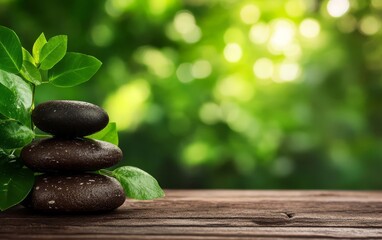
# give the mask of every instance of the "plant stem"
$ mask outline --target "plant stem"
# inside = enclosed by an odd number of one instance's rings
[[[34,107],[34,103],[35,95],[36,85],[34,84],[32,84],[32,100],[31,111],[32,111]]]
[[[32,84],[32,103],[30,111],[31,114],[34,108],[35,93],[36,85],[34,84]],[[34,125],[32,119],[31,120],[31,129],[34,130]]]
[[[42,83],[47,83],[48,81],[48,71],[47,70],[43,70],[39,69],[42,79]]]
[[[43,138],[48,137],[52,137],[52,135],[46,134],[35,134],[35,137]]]
[[[113,172],[105,169],[101,169],[97,172],[100,174],[108,176],[113,177]]]

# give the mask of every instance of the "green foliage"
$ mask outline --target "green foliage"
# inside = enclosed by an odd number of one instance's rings
[[[59,36],[52,37],[47,43],[45,43],[39,52],[39,54],[36,60],[40,64],[39,68],[43,70],[48,70],[50,69],[56,64],[65,56],[67,48],[67,36],[63,35],[59,35]]]
[[[28,127],[15,120],[4,120],[0,121],[0,148],[5,149],[15,149],[20,148],[26,145],[32,141],[34,137],[34,132]]]
[[[14,31],[6,27],[0,26],[0,69],[6,71],[13,73],[18,73],[21,68],[22,62],[22,52],[20,40]]]
[[[164,197],[164,193],[155,178],[150,175],[142,170],[138,168],[129,166],[125,166],[116,169],[112,172],[112,176],[114,176],[122,185],[125,191],[126,196],[135,199],[145,200],[149,200]]]
[[[0,70],[0,113],[8,118],[17,120],[25,125],[30,125],[30,119],[29,112],[32,105],[32,90],[29,84],[22,79],[18,76],[12,73],[8,73]]]
[[[32,171],[25,167],[14,159],[8,159],[3,156],[0,160],[0,210],[2,211],[14,206],[22,201],[28,194],[32,188],[34,183],[34,174]]]
[[[33,185],[34,173],[16,160],[22,148],[31,142],[36,135],[31,120],[31,114],[34,102],[35,87],[44,83],[62,87],[71,87],[87,81],[97,72],[101,65],[100,61],[94,57],[78,53],[66,53],[67,47],[67,36],[61,35],[53,37],[47,41],[44,34],[40,35],[33,45],[33,56],[21,46],[19,38],[12,30],[0,26],[0,143],[0,210],[4,210],[19,203],[27,196]],[[119,140],[115,123],[109,123],[107,127],[101,131],[88,137],[110,142],[117,145]],[[152,182],[146,175],[147,180],[140,182],[147,185],[147,194],[139,195],[133,191],[132,197],[143,198],[154,198]],[[124,184],[129,181],[128,176],[116,174],[119,178],[123,177]],[[139,181],[139,178],[132,176],[131,182]],[[140,192],[146,187],[142,184]]]
[[[45,37],[44,33],[41,33],[40,35],[35,42],[32,49],[33,56],[37,64],[40,64],[41,60],[40,61],[40,56],[42,49],[47,42],[46,38]]]
[[[116,123],[112,122],[110,122],[105,128],[98,132],[87,137],[89,137],[90,138],[104,141],[109,142],[115,145],[118,145],[119,141],[118,140],[118,134],[117,130]]]
[[[24,48],[22,48],[23,60],[23,61],[27,61],[33,64],[34,66],[35,64],[35,60],[29,52]]]
[[[99,60],[94,57],[87,55],[79,53],[67,53],[60,63],[50,70],[48,78],[51,83],[56,86],[63,87],[70,87],[75,86],[89,80],[98,70],[102,64]]]
[[[37,67],[31,62],[27,60],[24,60],[23,63],[22,68],[20,72],[23,77],[28,81],[29,81],[35,85],[39,85],[42,83],[42,79],[41,74]]]

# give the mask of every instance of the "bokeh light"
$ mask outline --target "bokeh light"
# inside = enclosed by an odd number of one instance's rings
[[[198,79],[202,79],[207,77],[211,74],[212,70],[211,64],[206,60],[197,60],[192,66],[191,73],[194,78]]]
[[[138,79],[122,86],[114,93],[107,98],[105,102],[105,108],[109,115],[112,120],[116,122],[119,129],[124,130],[129,129],[130,131],[134,129],[140,122],[144,115],[144,111],[146,110],[146,105],[148,98],[150,95],[150,88],[148,84],[144,79]]]
[[[359,27],[361,32],[365,34],[366,35],[371,35],[375,34],[380,30],[381,24],[380,20],[376,17],[372,15],[367,15],[369,16],[366,16],[361,19]]]
[[[176,75],[181,82],[186,83],[190,82],[194,80],[194,78],[192,74],[192,69],[193,65],[190,63],[181,63],[176,71]]]
[[[349,0],[329,0],[327,4],[327,10],[330,16],[337,18],[342,16],[343,15],[349,10],[350,6]]]
[[[279,74],[279,81],[283,82],[284,81],[291,81],[296,80],[299,76],[300,72],[300,68],[298,64],[294,63],[283,63],[280,65]],[[277,82],[277,79],[276,80]]]
[[[174,25],[175,29],[181,36],[185,42],[190,43],[194,43],[198,41],[201,37],[201,32],[200,28],[196,25],[195,17],[193,16],[191,12],[185,11],[182,11],[178,12],[174,19]]]
[[[299,27],[299,28],[301,35],[307,38],[314,38],[318,36],[320,32],[320,25],[318,21],[314,19],[304,19],[301,23]]]
[[[270,29],[268,25],[264,23],[259,23],[252,26],[249,33],[249,37],[252,42],[256,44],[260,44],[264,43],[268,40],[270,33]]]
[[[268,79],[272,77],[273,76],[274,68],[273,62],[270,59],[266,58],[261,58],[257,60],[253,66],[253,71],[256,77],[260,79]]]
[[[256,23],[259,18],[261,13],[259,9],[256,5],[252,4],[248,4],[241,8],[240,15],[242,21],[247,24],[252,24]]]
[[[225,59],[229,62],[237,62],[241,59],[242,55],[242,49],[240,45],[236,43],[230,43],[226,45],[224,49],[224,55]]]
[[[287,46],[291,44],[294,39],[295,33],[295,26],[291,21],[284,19],[277,19],[272,22],[272,24],[273,32],[272,32],[269,43],[269,49],[272,53],[277,54],[281,51]]]

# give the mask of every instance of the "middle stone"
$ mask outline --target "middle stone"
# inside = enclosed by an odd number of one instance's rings
[[[20,156],[26,166],[37,172],[74,172],[93,171],[110,167],[118,163],[122,158],[122,151],[116,146],[110,143],[102,141],[83,138],[70,139],[52,138],[48,138],[46,139],[36,140],[25,147],[23,149]]]

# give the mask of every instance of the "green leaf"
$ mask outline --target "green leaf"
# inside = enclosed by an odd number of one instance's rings
[[[35,42],[33,46],[32,52],[36,63],[40,64],[40,54],[43,47],[47,42],[46,38],[45,37],[44,33],[41,33],[40,35]]]
[[[22,49],[20,41],[18,37],[14,31],[10,29],[0,25],[0,69],[9,72],[14,73],[18,73],[21,69],[23,57],[22,54]]]
[[[39,68],[43,70],[48,70],[50,69],[60,61],[65,55],[67,48],[67,36],[65,35],[60,35],[58,36],[52,37],[42,48],[40,53],[39,60],[40,64]]]
[[[29,128],[25,126],[17,121],[13,120],[5,120],[1,121],[0,122],[0,148],[5,149],[12,149],[19,148],[23,147],[32,141],[34,137],[34,132]]]
[[[126,196],[134,199],[147,200],[163,197],[164,196],[164,192],[159,185],[155,178],[150,175],[142,170],[138,168],[129,166],[125,166],[116,169],[112,172],[114,177],[121,183],[125,191]]]
[[[23,58],[24,61],[28,61],[32,63],[34,65],[35,65],[35,61],[31,54],[24,48],[22,48]]]
[[[32,90],[29,84],[22,79],[18,76],[14,74],[5,72],[0,70],[0,113],[6,117],[17,120],[27,126],[30,124],[30,120],[29,111],[31,107],[32,103]]]
[[[82,83],[88,80],[97,72],[100,67],[102,63],[96,58],[91,56],[78,53],[67,53],[63,59],[55,66],[49,72],[48,78],[51,83],[56,86],[63,87],[71,87]]]
[[[20,72],[23,77],[27,80],[31,82],[36,85],[40,85],[42,81],[41,74],[40,72],[34,64],[28,61],[23,61],[23,65],[22,68]]]
[[[2,211],[16,205],[22,201],[28,194],[32,188],[34,183],[34,173],[30,170],[28,168],[24,167],[14,159],[1,159],[0,164],[0,210]]]
[[[118,134],[116,124],[115,122],[110,122],[104,129],[94,134],[87,136],[90,138],[104,141],[109,142],[115,145],[118,145]]]

